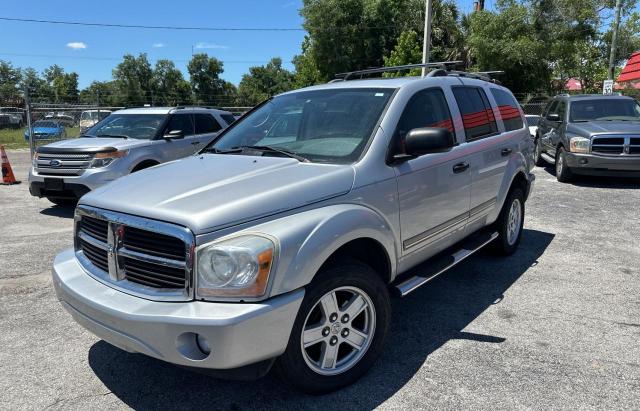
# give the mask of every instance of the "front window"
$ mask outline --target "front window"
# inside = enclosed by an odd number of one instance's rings
[[[312,162],[349,163],[357,160],[365,148],[374,128],[393,93],[394,89],[333,89],[297,92],[273,98],[253,112],[244,117],[218,140],[214,143],[213,148],[219,151],[239,149],[254,146],[262,147],[266,146],[296,154]]]
[[[153,139],[166,120],[166,115],[158,114],[112,114],[94,126],[85,133],[84,137],[112,137],[142,139]]]
[[[572,101],[570,108],[570,122],[601,121],[640,121],[640,106],[636,101],[629,99],[590,99],[592,100]]]

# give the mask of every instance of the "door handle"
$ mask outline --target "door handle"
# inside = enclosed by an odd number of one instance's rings
[[[453,172],[457,174],[457,173],[461,173],[465,171],[470,167],[469,164],[470,163],[464,162],[460,163],[459,163],[453,166]]]
[[[510,155],[512,153],[512,149],[507,148],[503,148],[505,149],[502,149],[501,154],[503,157],[506,156]]]

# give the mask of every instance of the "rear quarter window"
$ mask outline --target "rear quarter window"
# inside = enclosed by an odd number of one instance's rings
[[[492,88],[491,92],[497,104],[506,131],[511,131],[520,129],[524,126],[518,104],[514,97],[509,93],[503,90]]]
[[[234,121],[235,123],[235,118],[233,115],[229,114],[221,114],[221,118],[228,124],[226,125],[231,125]]]

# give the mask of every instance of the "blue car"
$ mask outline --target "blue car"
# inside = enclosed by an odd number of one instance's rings
[[[41,140],[62,139],[67,137],[65,126],[60,123],[55,121],[49,120],[40,120],[33,123],[32,126],[35,140]],[[29,141],[29,130],[27,129],[24,134],[25,140]]]

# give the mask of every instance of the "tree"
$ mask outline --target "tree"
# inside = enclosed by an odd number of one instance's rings
[[[212,105],[221,105],[219,104],[227,99],[225,83],[219,76],[224,72],[223,63],[215,57],[210,57],[206,54],[194,54],[188,65],[188,71],[190,75],[190,82],[195,98],[197,104]]]
[[[21,78],[21,74],[19,69],[13,67],[11,63],[0,60],[0,98],[4,100],[12,99],[16,99],[20,97],[19,85]]]
[[[293,88],[294,80],[294,74],[283,68],[281,58],[275,56],[269,63],[264,66],[251,67],[248,74],[244,75],[239,85],[238,89],[239,99],[243,105],[254,105],[272,96],[289,90]]]
[[[112,72],[115,83],[115,87],[118,98],[124,105],[131,106],[137,105],[139,106],[151,103],[153,82],[153,73],[149,62],[145,53],[140,53],[137,58],[129,54],[125,55],[122,62],[118,64]]]
[[[55,64],[44,70],[44,79],[48,86],[45,91],[50,95],[46,96],[40,96],[40,100],[48,99],[52,102],[59,103],[63,102],[70,103],[74,103],[78,101],[79,92],[78,87],[78,74],[74,72],[69,73],[65,73],[64,69]]]
[[[413,29],[402,33],[400,36],[396,45],[388,57],[384,57],[384,64],[386,67],[403,65],[420,63],[422,59],[422,45],[417,33]],[[385,73],[386,77],[401,75],[420,75],[421,71],[420,69],[414,69],[395,73]]]
[[[104,82],[98,81],[94,81],[86,88],[81,91],[79,97],[81,103],[102,106],[121,106],[125,104],[124,102],[120,100],[118,95],[116,92],[116,86],[114,81],[108,81]]]
[[[52,94],[52,91],[46,80],[40,76],[36,70],[32,68],[23,69],[20,84],[20,90],[28,90],[31,101],[45,101],[49,100]]]
[[[192,103],[191,86],[184,78],[181,72],[176,68],[174,63],[169,60],[163,59],[157,61],[153,73],[153,104],[158,105],[172,106],[190,104]]]

